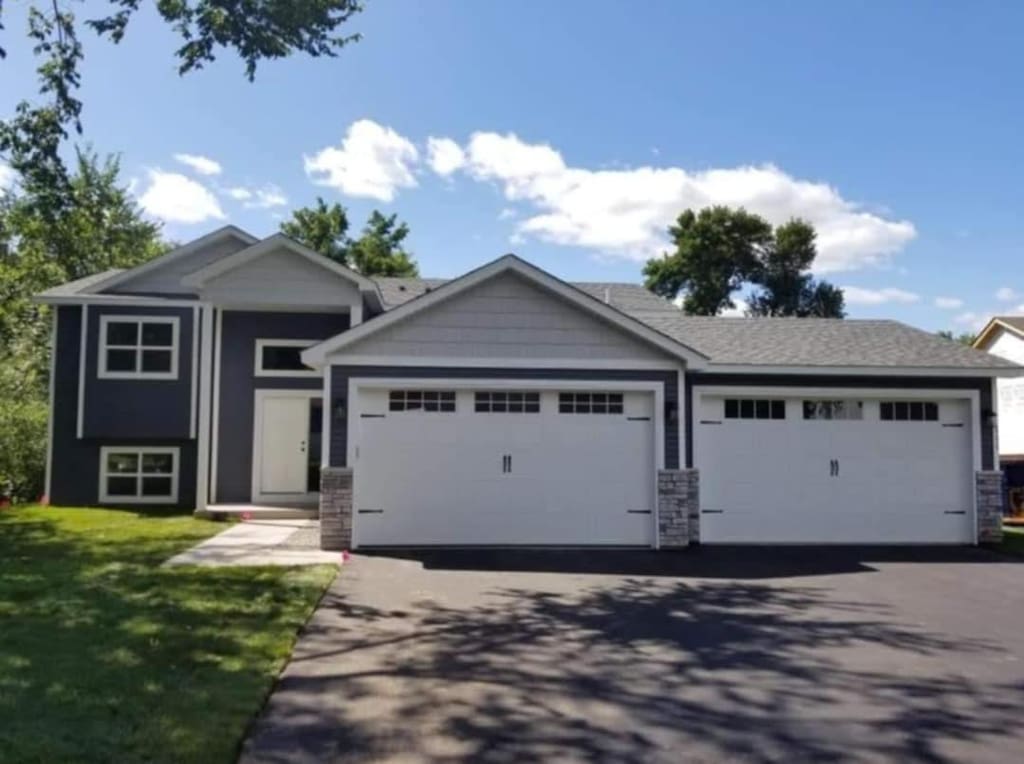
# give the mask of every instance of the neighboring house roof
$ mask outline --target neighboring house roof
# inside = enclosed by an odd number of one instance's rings
[[[668,354],[684,360],[693,368],[702,368],[708,359],[683,340],[666,336],[646,323],[574,286],[557,278],[511,253],[453,280],[442,283],[427,290],[429,282],[424,279],[418,296],[405,301],[381,315],[307,349],[302,355],[304,362],[313,366],[321,365],[327,356],[340,350],[438,303],[451,298],[501,273],[514,273],[587,312],[659,348]],[[393,295],[409,291],[410,283],[398,283],[389,292]]]
[[[975,348],[983,349],[998,329],[1002,328],[1023,339],[1024,339],[1024,316],[996,316],[991,319],[978,335],[972,345]]]

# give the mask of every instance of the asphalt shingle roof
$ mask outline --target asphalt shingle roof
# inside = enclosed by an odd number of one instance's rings
[[[43,297],[59,297],[74,296],[93,285],[101,282],[119,273],[123,272],[124,269],[118,268],[114,268],[102,272],[91,275],[47,289],[38,296]]]
[[[572,286],[640,321],[667,336],[709,357],[714,364],[755,366],[919,368],[952,368],[975,369],[1019,368],[1009,361],[892,320],[817,319],[811,318],[735,318],[686,316],[669,302],[637,284],[594,282],[580,282]],[[377,278],[386,307],[393,308],[445,283],[444,279]],[[1024,316],[1011,319],[1024,325]]]

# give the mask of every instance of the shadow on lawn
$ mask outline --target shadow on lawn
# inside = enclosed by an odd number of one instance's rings
[[[422,598],[396,610],[380,610],[349,598],[337,585],[322,603],[325,610],[308,631],[285,678],[243,756],[243,761],[370,760],[409,752],[425,760],[506,761],[566,760],[633,762],[700,760],[948,760],[951,745],[1012,745],[1024,700],[1024,688],[996,670],[985,679],[959,675],[944,663],[947,657],[981,666],[1004,657],[998,645],[956,639],[902,624],[885,606],[840,600],[818,588],[739,582],[691,583],[648,578],[601,582],[574,579],[579,587],[553,591],[507,586],[485,593],[472,607],[446,606],[445,578],[433,579],[440,602]]]
[[[93,529],[65,509],[59,523],[44,516],[0,518],[0,722],[0,761],[44,760],[84,760],[225,761],[233,759],[239,736],[269,688],[274,670],[308,611],[310,592],[282,582],[288,571],[258,569],[209,571],[191,568],[159,569],[161,561],[201,538],[194,526],[152,531],[143,520],[133,532],[126,532],[119,518]],[[138,518],[157,518],[166,514],[139,512]],[[289,624],[288,629],[274,630],[270,625]]]

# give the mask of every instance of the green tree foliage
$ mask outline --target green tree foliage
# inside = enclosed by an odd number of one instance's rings
[[[360,0],[163,0],[153,4],[159,17],[175,32],[182,44],[174,53],[182,76],[211,62],[224,50],[234,50],[244,62],[247,79],[252,80],[259,62],[285,57],[297,52],[315,57],[336,55],[342,47],[359,39],[359,35],[337,33],[362,7]],[[77,95],[81,80],[79,68],[84,55],[76,19],[67,3],[37,2],[28,7],[28,34],[39,62],[40,103],[19,102],[11,119],[0,122],[0,154],[20,176],[23,183],[37,187],[35,193],[48,195],[44,209],[50,214],[64,203],[71,176],[59,151],[70,130],[81,133],[82,104]],[[103,11],[83,23],[93,31],[116,44],[123,39],[132,16],[139,10],[142,0],[107,0],[89,7],[105,6]],[[2,26],[3,5],[0,1],[0,30]],[[0,60],[6,55],[0,47]]]
[[[354,239],[348,236],[348,221],[346,209],[337,203],[329,205],[319,197],[315,207],[306,207],[293,211],[291,220],[281,223],[281,232],[341,264],[354,269],[367,276],[418,276],[418,268],[411,254],[404,249],[404,242],[410,232],[407,224],[398,221],[396,215],[387,216],[375,210],[371,214],[360,236]]]
[[[753,285],[749,311],[753,315],[842,317],[846,314],[842,290],[826,282],[813,280],[810,271],[816,256],[815,231],[809,223],[796,218],[774,229],[766,220],[743,209],[716,206],[697,211],[685,210],[668,230],[676,249],[662,257],[649,260],[643,270],[646,286],[657,294],[672,299],[683,293],[683,311],[693,315],[716,315],[725,309],[735,307],[731,296],[746,284]]]
[[[966,346],[972,346],[977,338],[977,335],[973,333],[963,333],[956,335],[951,331],[947,330],[937,332],[938,336],[942,337],[949,340],[954,341]]]
[[[92,151],[76,151],[76,168],[68,179],[68,189],[57,215],[47,192],[34,184],[19,186],[0,197],[0,496],[13,494],[18,498],[36,498],[42,483],[42,466],[44,462],[51,318],[49,308],[31,301],[33,295],[53,286],[112,268],[129,268],[162,253],[167,247],[161,240],[159,226],[144,219],[132,196],[119,181],[119,165],[115,158],[100,159]]]

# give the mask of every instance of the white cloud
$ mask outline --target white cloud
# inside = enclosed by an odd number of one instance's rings
[[[315,184],[332,187],[343,194],[355,197],[366,197],[388,202],[393,200],[398,189],[415,187],[417,183],[412,170],[419,158],[418,151],[410,141],[392,129],[366,119],[352,123],[339,147],[326,147],[311,157],[304,157],[305,172]]]
[[[1011,302],[1018,299],[1019,295],[1015,290],[1009,287],[1002,287],[996,291],[995,296],[998,300],[1005,302]]]
[[[517,217],[517,213],[514,209],[510,208],[503,208],[498,215],[498,220],[508,220]]]
[[[957,309],[963,307],[964,302],[961,298],[943,297],[936,297],[934,300],[934,305],[939,308],[944,309]]]
[[[954,323],[968,327],[975,331],[980,331],[989,321],[988,315],[967,311],[958,315],[954,319]]]
[[[268,184],[261,188],[251,190],[245,189],[247,195],[244,199],[242,206],[247,209],[266,209],[283,206],[288,203],[287,197],[279,187],[273,184]]]
[[[427,143],[427,161],[432,170],[443,177],[447,177],[464,166],[466,161],[465,153],[455,141],[448,138],[441,138],[429,137]]]
[[[855,269],[885,262],[917,235],[912,222],[888,219],[841,197],[837,190],[826,184],[796,179],[773,165],[745,166],[691,172],[677,166],[595,170],[567,165],[560,152],[548,145],[527,143],[513,134],[474,133],[464,150],[466,157],[465,171],[478,180],[498,183],[508,200],[531,203],[535,212],[520,223],[520,231],[551,243],[595,249],[604,254],[639,260],[653,256],[667,248],[666,228],[683,209],[719,204],[743,206],[777,224],[796,216],[808,219],[819,231],[817,272]]]
[[[230,187],[224,190],[224,193],[231,198],[235,200],[242,201],[250,199],[252,196],[252,192],[246,188],[237,186],[235,187]]]
[[[148,186],[139,199],[141,206],[151,215],[166,222],[192,224],[212,219],[224,219],[225,217],[217,199],[211,191],[199,183],[181,174],[156,170],[148,170]]]
[[[869,289],[850,286],[843,286],[843,291],[847,303],[854,305],[877,305],[887,303],[899,303],[908,304],[918,302],[920,298],[919,294],[896,288]]]
[[[186,165],[199,174],[209,176],[218,175],[223,171],[220,163],[210,158],[200,155],[196,155],[184,153],[174,154],[174,159],[179,162]]]

